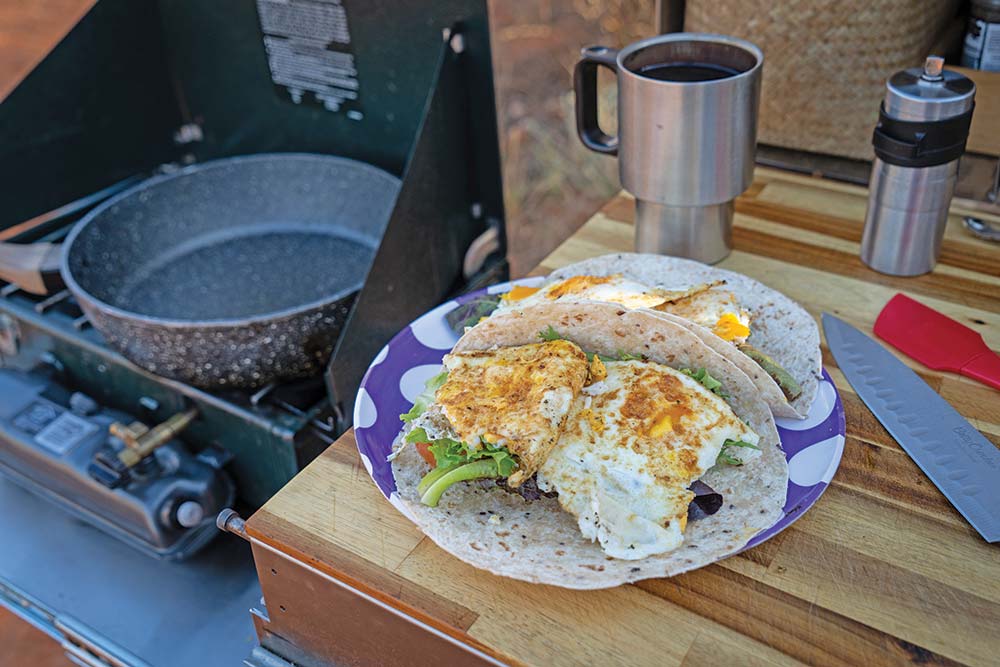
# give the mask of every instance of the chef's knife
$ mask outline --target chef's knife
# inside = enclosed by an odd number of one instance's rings
[[[918,376],[881,345],[836,317],[824,313],[821,318],[828,345],[839,367],[858,395],[900,445],[955,507],[988,542],[1000,542],[1000,451]]]

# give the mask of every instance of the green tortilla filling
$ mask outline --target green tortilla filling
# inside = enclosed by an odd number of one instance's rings
[[[739,447],[760,450],[760,447],[744,441],[735,441],[730,439],[726,439],[718,456],[716,463],[736,466],[743,465],[742,461],[732,456],[728,450],[734,447]]]
[[[459,336],[463,335],[466,328],[474,326],[482,319],[492,314],[498,308],[501,298],[500,294],[491,295],[487,294],[471,300],[450,311],[445,317],[452,331]]]
[[[424,390],[416,399],[413,405],[409,411],[400,415],[400,419],[404,422],[409,423],[418,417],[426,411],[430,404],[434,401],[436,392],[447,380],[448,371],[444,371],[432,377],[426,381]]]
[[[421,502],[432,507],[437,505],[443,493],[452,485],[459,482],[485,478],[506,478],[518,468],[517,460],[506,448],[482,441],[480,448],[474,449],[465,443],[447,438],[432,440],[423,428],[413,428],[404,439],[408,443],[429,443],[428,449],[433,455],[437,466],[422,478],[418,486]],[[447,380],[447,370],[427,379],[424,390],[417,398],[409,411],[400,415],[401,421],[409,423],[421,416],[434,401],[436,392]]]
[[[681,372],[691,377],[697,381],[710,391],[725,399],[729,398],[728,394],[722,389],[722,383],[710,375],[705,368],[699,368],[695,370],[687,369],[680,369]]]
[[[739,350],[756,362],[779,386],[786,398],[790,401],[798,397],[802,392],[801,386],[786,370],[771,357],[751,346],[745,343],[738,346]]]
[[[430,443],[429,450],[433,455],[437,464],[435,468],[426,474],[418,484],[417,491],[423,504],[433,507],[437,505],[444,492],[451,486],[459,482],[488,478],[506,478],[519,467],[516,458],[504,447],[483,441],[478,449],[473,449],[466,443],[447,438],[431,440],[423,428],[415,428],[406,436],[406,443]]]

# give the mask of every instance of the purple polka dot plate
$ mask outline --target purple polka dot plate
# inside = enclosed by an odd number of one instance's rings
[[[417,319],[393,338],[373,360],[364,377],[356,400],[353,419],[358,449],[364,465],[383,495],[406,515],[405,510],[395,494],[396,486],[387,457],[401,428],[399,415],[408,411],[416,397],[422,392],[427,379],[440,372],[442,359],[459,339],[446,322],[446,315],[461,304],[486,294],[504,293],[516,285],[532,286],[541,283],[544,278],[530,278],[492,286],[444,303]],[[778,430],[789,467],[787,498],[783,517],[772,526],[754,536],[744,548],[750,548],[770,538],[791,524],[817,501],[829,484],[840,463],[845,441],[845,416],[840,398],[829,375],[824,371],[815,399],[805,420],[776,418]]]

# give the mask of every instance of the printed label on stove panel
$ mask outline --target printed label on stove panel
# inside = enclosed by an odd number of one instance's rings
[[[279,92],[294,103],[319,105],[330,111],[344,111],[349,118],[360,120],[359,86],[353,53],[349,47],[351,42],[346,11],[341,0],[256,0],[272,80]]]
[[[33,436],[39,432],[59,416],[63,409],[46,401],[35,400],[14,417],[12,421],[13,426],[23,432]]]
[[[60,455],[65,453],[96,430],[98,426],[69,412],[63,412],[35,435],[35,442]]]

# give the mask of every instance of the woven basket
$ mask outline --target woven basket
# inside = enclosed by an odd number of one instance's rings
[[[758,45],[765,54],[758,141],[789,148],[862,159],[872,159],[871,137],[886,79],[898,69],[920,65],[939,35],[954,16],[960,0],[686,0],[685,27],[686,31],[728,34],[744,38]]]

